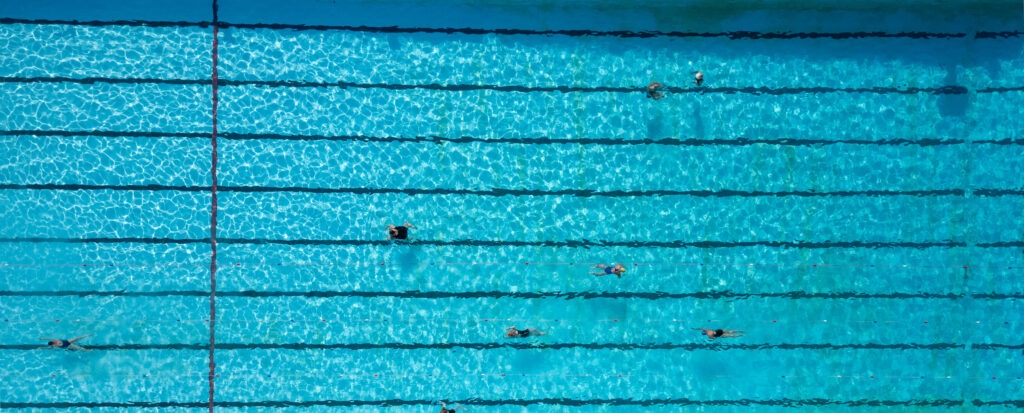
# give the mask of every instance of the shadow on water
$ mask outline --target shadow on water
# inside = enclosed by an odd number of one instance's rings
[[[551,356],[554,352],[550,350],[533,350],[531,351],[517,351],[512,357],[508,366],[508,371],[520,374],[533,375],[549,373],[553,365],[550,361]],[[506,339],[509,340],[517,340],[516,343],[522,344],[540,341],[544,338],[531,338],[522,339]]]
[[[944,94],[939,95],[937,104],[941,114],[944,117],[961,117],[966,114],[969,101],[969,94]],[[947,73],[944,82],[948,85],[957,84],[956,67],[947,67]]]
[[[394,241],[394,261],[401,271],[408,273],[414,271],[418,266],[420,261],[417,255],[417,251],[421,248],[417,246],[404,243],[399,241]]]
[[[393,34],[386,36],[390,50],[395,52],[402,51],[403,47],[402,42],[398,37],[398,35]]]
[[[693,136],[697,139],[705,140],[707,136],[705,132],[706,128],[702,115],[702,100],[703,92],[700,96],[696,97],[693,109],[693,113],[691,118],[694,123],[691,129]]]
[[[661,110],[657,109],[652,109],[650,117],[647,122],[647,139],[660,139],[670,135],[663,125],[665,118]]]
[[[668,124],[668,122],[674,121],[674,117],[666,117],[663,108],[652,102],[655,107],[651,109],[649,117],[646,123],[647,139],[657,140],[676,137],[681,135],[703,140],[707,138],[705,121],[702,115],[702,99],[703,93],[699,94],[668,94],[665,99],[687,99],[692,107],[692,113],[682,124],[676,125]]]

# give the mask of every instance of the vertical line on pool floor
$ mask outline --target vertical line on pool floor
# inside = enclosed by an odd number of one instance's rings
[[[209,373],[208,377],[209,391],[209,413],[214,412],[215,392],[215,371],[216,365],[214,357],[215,341],[216,308],[215,301],[216,294],[217,248],[217,186],[218,182],[217,175],[218,154],[217,141],[218,81],[218,8],[217,0],[212,0],[213,25],[212,58],[212,125],[211,144],[212,148],[211,157],[211,207],[210,230],[211,255],[210,264],[210,303],[209,326],[210,331],[209,344]]]

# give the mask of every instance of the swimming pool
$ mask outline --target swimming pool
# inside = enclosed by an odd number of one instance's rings
[[[0,408],[15,411],[334,411],[437,411],[441,400],[483,411],[599,412],[627,408],[652,412],[816,409],[822,411],[1017,411],[1024,403],[1021,336],[1024,254],[1024,139],[1024,68],[1020,10],[993,3],[922,3],[910,8],[878,2],[785,3],[767,9],[748,2],[632,5],[616,2],[452,2],[188,2],[114,8],[96,4],[11,4],[0,21],[0,106],[9,109],[0,126],[0,196],[7,207],[0,215],[1,279]],[[92,352],[36,351],[39,337],[75,337]],[[408,221],[417,225],[409,242],[386,241],[384,227]],[[745,337],[707,341],[694,328],[744,329]],[[614,262],[627,266],[623,278],[590,276],[591,265]],[[548,334],[519,340],[503,338],[507,326],[539,328]],[[665,99],[645,99],[644,86],[655,80],[667,84]],[[700,88],[691,82],[698,69],[707,79]]]

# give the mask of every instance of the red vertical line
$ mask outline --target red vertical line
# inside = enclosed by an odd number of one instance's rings
[[[210,267],[210,305],[209,326],[210,330],[209,347],[209,373],[208,377],[209,389],[209,412],[213,413],[215,397],[215,372],[216,364],[214,359],[215,341],[216,308],[215,303],[216,292],[217,248],[217,189],[218,185],[217,172],[218,155],[217,141],[218,81],[218,11],[217,0],[213,0],[212,4],[213,10],[212,72],[212,128],[211,143],[212,147],[211,160],[211,208],[210,231],[211,254]]]

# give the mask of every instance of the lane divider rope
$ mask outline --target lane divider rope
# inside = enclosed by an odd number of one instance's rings
[[[218,24],[218,5],[217,0],[212,0],[213,29],[212,50],[212,76],[211,83],[212,105],[211,162],[211,196],[210,241],[211,248],[210,263],[210,292],[209,303],[210,307],[209,320],[209,361],[208,384],[209,400],[208,411],[213,413],[215,405],[215,391],[216,365],[214,356],[215,348],[216,306],[215,300],[216,292],[217,250],[217,214],[218,202],[217,193],[218,179],[217,175],[218,157],[218,144],[217,140],[218,124],[218,106],[219,102],[218,89],[218,39],[219,35]]]

